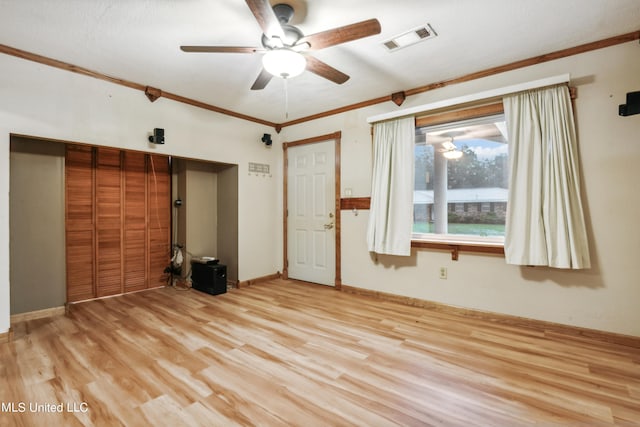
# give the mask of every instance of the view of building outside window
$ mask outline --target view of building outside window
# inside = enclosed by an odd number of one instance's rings
[[[414,204],[414,234],[462,235],[496,239],[504,237],[507,202],[508,176],[508,150],[506,128],[503,115],[499,115],[416,129]]]

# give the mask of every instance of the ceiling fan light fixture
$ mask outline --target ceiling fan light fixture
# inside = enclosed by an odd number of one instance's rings
[[[303,55],[289,48],[281,48],[268,51],[262,58],[263,66],[265,70],[274,76],[285,78],[291,78],[299,75],[306,69],[306,60]]]

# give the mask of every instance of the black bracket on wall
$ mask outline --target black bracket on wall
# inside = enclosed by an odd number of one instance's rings
[[[626,104],[619,105],[619,116],[628,116],[638,114],[640,113],[640,90],[635,92],[630,92],[626,94]]]

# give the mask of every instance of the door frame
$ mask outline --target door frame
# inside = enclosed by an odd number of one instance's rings
[[[291,142],[285,142],[282,144],[283,150],[283,253],[283,278],[288,280],[288,149],[297,146],[329,141],[333,140],[335,145],[335,189],[334,193],[335,231],[335,281],[334,285],[335,289],[340,290],[342,285],[341,280],[341,222],[340,201],[341,193],[340,170],[340,158],[341,130],[333,133]]]

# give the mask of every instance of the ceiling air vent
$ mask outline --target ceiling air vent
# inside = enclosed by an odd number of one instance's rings
[[[388,50],[392,50],[396,49],[400,47],[394,40],[389,40],[384,43],[384,45]]]
[[[436,37],[437,33],[433,29],[429,23],[396,36],[382,43],[387,50],[391,52],[417,43],[429,39]]]

